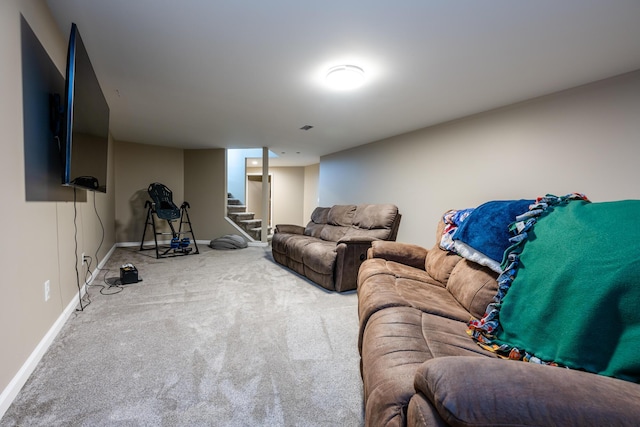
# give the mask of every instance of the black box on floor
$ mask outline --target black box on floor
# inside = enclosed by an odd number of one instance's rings
[[[125,264],[120,269],[120,284],[128,284],[137,283],[140,281],[138,277],[138,271],[135,266],[129,264]]]

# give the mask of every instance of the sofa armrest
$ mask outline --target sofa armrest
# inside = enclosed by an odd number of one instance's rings
[[[432,359],[422,364],[418,369],[414,380],[416,391],[424,395],[447,423],[459,425],[558,425],[567,426],[640,425],[640,384],[625,381],[580,371],[517,361],[480,357],[453,356]]]
[[[305,228],[305,227],[297,225],[285,224],[277,224],[275,228],[275,233],[279,233],[300,234],[304,234]]]
[[[336,248],[336,261],[334,274],[335,282],[335,291],[342,292],[357,289],[357,277],[360,266],[367,257],[367,252],[370,247],[372,242],[360,239],[356,240],[348,240],[337,243]]]
[[[371,247],[367,254],[368,258],[379,258],[404,264],[418,269],[425,270],[425,262],[428,251],[427,249],[417,245],[397,242],[383,241],[373,241]]]

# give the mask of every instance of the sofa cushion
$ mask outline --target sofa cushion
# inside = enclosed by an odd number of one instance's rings
[[[439,286],[434,286],[421,281],[408,278],[395,278],[395,289],[398,295],[405,301],[407,305],[426,313],[435,314],[442,317],[464,322],[469,320],[469,314],[453,297],[449,291]]]
[[[301,260],[301,247],[311,239],[300,234],[282,233],[279,232],[274,234],[271,244],[272,244],[272,254],[275,261],[290,268],[291,269],[300,274],[304,274],[303,266]],[[293,259],[291,255],[293,251],[298,259]],[[297,248],[297,250],[292,250],[292,248]]]
[[[416,391],[425,396],[437,409],[442,418],[452,425],[485,426],[637,426],[640,419],[640,387],[636,384],[585,372],[533,364],[528,364],[499,359],[486,359],[463,357],[447,357],[427,361],[417,369],[415,380]]]
[[[431,278],[423,271],[390,261],[372,259],[364,262],[360,270],[358,284],[358,312],[360,324],[359,339],[359,348],[361,348],[364,331],[368,326],[368,321],[375,313],[391,307],[407,307],[465,323],[470,320],[470,315],[457,301],[446,288]]]
[[[273,237],[271,242],[272,246],[272,251],[281,254],[285,255],[289,258],[289,247],[293,244],[292,241],[297,240],[303,241],[307,239],[302,235],[298,234],[286,233],[276,233]]]
[[[417,269],[404,264],[379,258],[373,258],[365,261],[360,267],[358,277],[358,282],[363,283],[374,275],[388,275],[394,278],[406,278],[421,281],[436,286],[443,287],[443,285],[433,279],[423,270]]]
[[[298,262],[303,262],[304,256],[303,252],[305,247],[310,244],[314,242],[320,242],[320,240],[312,238],[307,236],[301,235],[292,235],[284,241],[284,246],[285,252],[288,256],[290,258]]]
[[[329,212],[331,209],[331,207],[316,207],[312,213],[311,216],[311,221],[317,224],[324,224],[328,223],[328,218]]]
[[[375,315],[366,331],[365,346],[362,352],[362,365],[367,368],[362,372],[365,402],[365,420],[369,426],[402,426],[406,407],[411,397],[415,392],[413,384],[416,369],[427,359],[433,357],[422,334],[420,311],[406,307],[390,310],[383,310]]]
[[[288,257],[290,258],[286,258],[285,262],[282,264],[285,265],[292,270],[299,274],[304,276],[305,274],[304,265],[301,261],[293,260],[295,259]]]
[[[391,229],[398,214],[398,208],[392,204],[377,205],[367,204],[358,205],[353,220],[353,225],[359,228],[370,230],[373,229]]]
[[[287,239],[292,235],[288,234],[280,233],[275,233],[272,239],[272,251],[282,254],[286,253],[285,243]]]
[[[304,230],[304,235],[316,238],[320,238],[322,231],[326,225],[327,224],[318,224],[312,221],[310,221],[307,225]]]
[[[441,249],[439,243],[445,228],[444,222],[441,219],[438,223],[436,230],[436,244],[427,253],[424,268],[429,274],[433,278],[439,282],[444,286],[447,282],[452,271],[455,266],[462,258],[458,255],[452,252]]]
[[[488,268],[467,260],[463,259],[455,265],[450,275],[446,288],[465,309],[469,311],[474,317],[479,318],[484,315],[487,307],[492,301],[498,290],[497,273]]]
[[[407,411],[407,426],[417,427],[422,426],[427,427],[448,427],[449,425],[442,418],[436,409],[424,395],[420,394],[415,394],[411,399]]]
[[[389,238],[392,230],[388,229],[381,228],[377,229],[363,229],[353,226],[348,228],[343,236],[339,239],[344,240],[346,239],[356,241],[371,241],[377,239],[381,240],[385,240]]]
[[[303,275],[312,281],[324,288],[330,290],[335,290],[334,271],[337,255],[335,242],[326,242],[321,240],[317,240],[305,246],[303,251],[304,265],[303,267],[304,271]]]
[[[466,324],[438,316],[424,313],[410,307],[395,307],[377,312],[369,321],[365,334],[362,352],[362,362],[367,368],[363,373],[364,393],[366,397],[365,408],[365,417],[368,425],[402,425],[410,399],[415,393],[414,384],[415,372],[426,360],[447,356],[495,356],[476,345],[466,333]]]
[[[345,236],[350,227],[346,226],[341,226],[328,224],[323,227],[320,233],[320,238],[325,241],[334,242],[335,247],[335,243]]]
[[[335,205],[330,208],[328,214],[327,223],[332,225],[339,226],[349,226],[353,223],[353,219],[356,211],[357,205]]]
[[[328,214],[331,208],[327,207],[316,207],[311,216],[311,220],[306,226],[303,234],[311,237],[320,238],[321,233],[328,221]]]
[[[336,246],[333,242],[317,241],[313,241],[304,246],[302,255],[305,265],[316,272],[324,274],[331,274],[333,273],[336,256]]]
[[[382,270],[385,274],[375,274],[359,284],[358,292],[359,298],[359,310],[360,320],[365,327],[366,319],[375,312],[387,307],[398,306],[411,307],[427,313],[431,313],[456,320],[466,322],[470,319],[470,315],[457,301],[448,290],[436,283],[425,275],[419,277],[412,274],[410,268],[388,261],[386,269]],[[366,272],[366,266],[373,260],[368,260],[361,266]]]
[[[462,259],[460,256],[451,252],[443,250],[436,244],[432,249],[428,251],[425,261],[425,269],[429,274],[432,277],[445,286],[453,269]]]

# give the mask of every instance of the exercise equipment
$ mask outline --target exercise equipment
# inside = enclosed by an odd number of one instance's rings
[[[140,251],[155,249],[157,258],[194,254],[198,254],[199,250],[196,242],[188,212],[190,206],[188,202],[183,202],[179,209],[173,201],[172,192],[168,187],[160,183],[156,182],[149,185],[148,189],[148,193],[152,200],[146,200],[145,205],[147,212],[140,249]],[[149,226],[151,226],[153,231],[155,247],[144,246],[146,233]],[[156,224],[156,218],[167,221],[170,231],[158,231]],[[167,245],[165,241],[158,242],[158,236],[171,236],[170,240]],[[178,230],[176,231],[174,223],[179,220]]]

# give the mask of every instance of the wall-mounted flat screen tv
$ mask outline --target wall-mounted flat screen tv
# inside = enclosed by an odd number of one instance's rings
[[[65,111],[63,171],[62,184],[106,193],[109,127],[109,108],[97,78],[76,24],[72,24],[68,48],[65,95]]]

